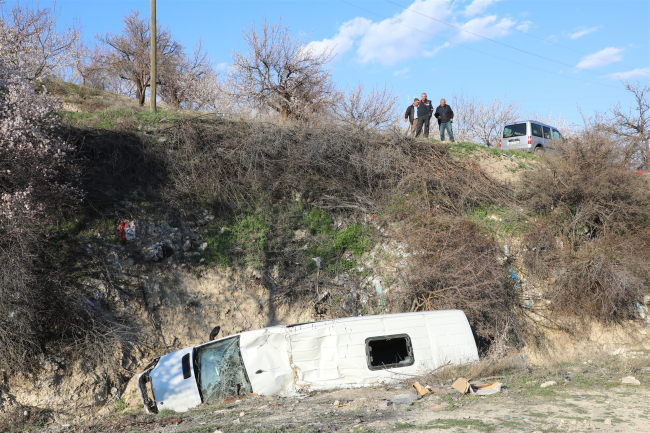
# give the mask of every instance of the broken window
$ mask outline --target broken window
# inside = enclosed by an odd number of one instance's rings
[[[252,390],[241,356],[238,336],[224,340],[218,341],[212,344],[199,348],[197,352],[197,369],[199,373],[199,386],[204,403],[214,403],[219,402],[231,396],[246,392],[251,394]]]
[[[370,370],[374,370],[390,368],[406,367],[414,364],[413,351],[410,338],[407,334],[394,335],[366,338],[366,351],[368,366]]]

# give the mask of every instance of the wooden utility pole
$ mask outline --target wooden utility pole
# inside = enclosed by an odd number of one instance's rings
[[[156,50],[157,46],[156,39],[157,34],[156,29],[156,0],[151,0],[151,12],[150,35],[150,108],[152,112],[156,112]]]

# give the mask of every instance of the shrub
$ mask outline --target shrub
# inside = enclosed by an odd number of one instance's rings
[[[592,318],[604,322],[620,322],[634,317],[636,304],[650,290],[650,256],[648,231],[650,227],[650,190],[621,161],[621,149],[607,139],[607,135],[596,130],[585,130],[581,135],[568,141],[562,148],[558,157],[544,156],[545,168],[526,173],[520,197],[527,202],[540,220],[524,237],[526,249],[523,256],[525,265],[532,273],[544,278],[554,275],[556,280],[550,287],[548,295],[552,301],[550,308],[560,317]]]
[[[465,312],[472,327],[478,336],[503,348],[509,345],[517,345],[522,342],[523,324],[519,313],[520,295],[508,276],[507,268],[497,260],[498,246],[494,239],[473,223],[458,217],[444,217],[421,214],[406,223],[401,230],[401,238],[409,247],[411,254],[408,276],[409,286],[407,293],[393,293],[393,302],[399,311],[459,309]]]

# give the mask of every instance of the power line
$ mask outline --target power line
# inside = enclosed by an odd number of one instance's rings
[[[520,30],[514,26],[508,26],[501,23],[497,23],[497,25],[519,32],[528,36],[559,47],[581,54],[585,56],[603,61],[607,63],[613,64],[615,63],[628,68],[632,68],[634,67],[621,63],[618,61],[613,61],[598,57],[575,49],[564,45],[553,42],[545,38],[540,37],[524,31]],[[437,1],[449,4],[452,3],[444,0],[435,0]]]
[[[412,27],[385,16],[353,4],[343,0],[340,1],[344,3],[364,11],[408,28],[428,35],[454,45],[460,46],[470,50],[508,62],[538,71],[556,75],[569,79],[580,81],[588,83],[621,90],[623,87],[609,85],[586,80],[542,69],[498,56],[470,47],[466,45],[451,41],[422,30]]]
[[[385,0],[389,3],[393,4],[406,10],[417,14],[453,28],[472,35],[492,42],[517,51],[549,61],[565,66],[581,70],[603,78],[608,78],[608,77],[586,69],[582,68],[550,58],[528,51],[503,43],[496,40],[470,31],[438,19],[401,5],[390,0]]]

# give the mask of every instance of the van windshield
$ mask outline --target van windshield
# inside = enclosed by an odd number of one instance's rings
[[[504,127],[503,138],[515,137],[520,136],[525,136],[527,131],[527,123],[522,123],[520,124],[508,125]]]
[[[239,341],[239,337],[233,337],[198,348],[196,356],[196,366],[199,372],[198,377],[199,388],[204,403],[217,403],[231,396],[238,395],[244,392],[251,393],[252,389],[241,357]]]

